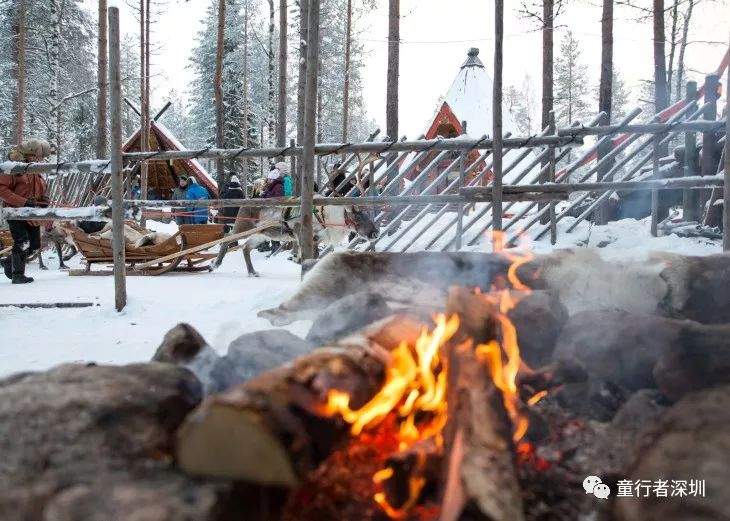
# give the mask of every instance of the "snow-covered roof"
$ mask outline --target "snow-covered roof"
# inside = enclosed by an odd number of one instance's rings
[[[479,57],[479,49],[471,48],[468,52],[467,59],[462,65],[457,75],[447,93],[444,100],[458,120],[467,122],[467,135],[477,138],[483,135],[492,136],[493,100],[493,81]],[[511,132],[517,136],[517,129],[508,111],[503,110],[503,133]],[[437,114],[441,110],[437,107]]]

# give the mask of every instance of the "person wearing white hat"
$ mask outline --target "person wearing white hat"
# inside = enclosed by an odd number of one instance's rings
[[[265,187],[262,194],[263,199],[264,198],[284,197],[284,191],[282,171],[274,165],[267,175],[267,179]]]

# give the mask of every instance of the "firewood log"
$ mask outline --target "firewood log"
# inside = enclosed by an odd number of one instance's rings
[[[494,384],[485,361],[477,359],[474,345],[498,338],[498,326],[495,318],[496,306],[469,288],[454,287],[449,290],[447,314],[459,313],[460,329],[452,340],[453,344],[448,351],[449,376],[447,397],[448,409],[448,422],[444,431],[445,457],[443,476],[443,489],[440,520],[445,521],[457,520],[467,511],[476,511],[492,521],[523,519],[523,508],[514,466],[514,448],[512,440],[512,424],[504,408],[502,394]]]
[[[493,521],[519,521],[524,519],[522,500],[516,476],[511,423],[504,409],[501,392],[496,388],[485,365],[476,358],[474,351],[467,343],[449,351],[448,422],[444,433],[446,452],[440,521],[457,521],[466,512],[478,512],[479,516]]]
[[[177,459],[180,466],[190,474],[230,478],[263,485],[296,486],[302,477],[312,470],[348,438],[349,426],[338,417],[322,417],[322,407],[329,391],[334,389],[348,392],[353,410],[363,405],[381,388],[390,351],[403,340],[414,342],[423,327],[428,326],[405,315],[395,315],[374,324],[357,334],[344,339],[336,346],[321,348],[301,357],[282,367],[265,373],[224,393],[210,397],[188,416],[178,432]]]

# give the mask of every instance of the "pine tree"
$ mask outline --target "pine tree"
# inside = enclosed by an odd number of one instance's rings
[[[626,86],[620,71],[614,66],[613,70],[612,91],[612,108],[613,120],[617,122],[624,118],[626,115],[629,102],[630,93]]]
[[[560,52],[555,64],[555,98],[556,120],[558,127],[567,126],[577,120],[582,120],[590,113],[588,104],[589,88],[587,66],[581,62],[581,54],[580,43],[574,36],[572,32],[568,31],[561,41]]]
[[[52,2],[37,0],[25,0],[27,12],[26,55],[26,88],[24,137],[42,137],[55,142],[56,134],[60,134],[62,159],[70,160],[95,156],[95,130],[96,112],[94,91],[90,86],[96,85],[96,41],[95,24],[85,9],[75,2]],[[10,143],[15,116],[12,112],[13,102],[17,90],[12,71],[12,24],[19,5],[19,0],[6,0],[0,7],[0,34],[3,44],[0,48],[0,123],[0,143],[6,148]],[[64,60],[61,66],[56,66],[56,54],[60,57],[73,55],[74,59]],[[52,31],[52,22],[57,21],[63,31]],[[52,110],[57,104],[60,108],[60,119]],[[57,19],[51,16],[51,10],[57,13]]]
[[[123,38],[120,45],[120,62],[122,85],[122,97],[127,99],[133,102],[139,100],[140,86],[140,58],[138,50],[138,43],[135,37],[130,34],[126,34]],[[123,103],[122,108],[122,130],[124,139],[129,137],[140,128],[140,120],[138,115],[131,109],[127,103]]]
[[[521,87],[511,85],[505,89],[504,96],[504,107],[509,113],[516,125],[518,130],[521,135],[530,135],[536,132],[536,121],[535,117],[536,105],[536,99],[532,80],[530,76],[526,74],[523,80]]]

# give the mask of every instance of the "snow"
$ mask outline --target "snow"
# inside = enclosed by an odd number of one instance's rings
[[[242,334],[272,328],[269,322],[256,316],[258,311],[277,306],[295,293],[300,283],[300,267],[282,254],[270,258],[254,250],[252,258],[261,278],[248,278],[240,253],[229,254],[220,269],[212,273],[172,273],[157,277],[127,277],[128,307],[120,314],[113,309],[113,277],[71,277],[57,269],[57,260],[47,251],[49,271],[39,271],[36,262],[29,265],[28,273],[37,280],[31,285],[12,285],[4,276],[0,282],[0,303],[92,302],[94,306],[89,308],[55,309],[0,308],[0,377],[20,371],[43,370],[67,361],[123,364],[150,360],[166,331],[180,322],[188,322],[198,329],[214,350],[224,355],[230,342]],[[628,219],[597,227],[583,221],[571,234],[565,231],[574,219],[565,218],[558,223],[558,242],[553,247],[546,238],[536,241],[525,240],[521,247],[530,247],[538,254],[564,248],[599,248],[603,258],[644,259],[649,251],[664,251],[690,255],[707,255],[721,252],[721,241],[699,238],[680,238],[675,235],[651,238],[649,218],[639,221]],[[456,214],[449,212],[431,226],[409,251],[422,250]],[[486,236],[481,236],[474,246],[465,245],[484,222],[484,218],[465,234],[464,251],[489,251],[491,246]],[[287,327],[294,334],[305,337],[311,321],[299,321]],[[169,233],[175,232],[176,224],[150,221],[153,230]],[[432,250],[438,251],[454,236],[452,230],[436,241]],[[414,230],[398,241],[399,249],[415,234]],[[81,267],[77,257],[68,263],[75,268]],[[517,205],[509,211],[519,211]]]
[[[82,220],[105,221],[112,220],[106,215],[110,215],[110,207],[106,206],[91,206],[79,208],[43,208],[33,207],[11,208],[0,208],[0,214],[6,218],[40,218],[51,216],[63,217],[72,220]],[[131,212],[126,212],[131,216]]]
[[[59,302],[91,302],[95,305],[89,308],[55,309],[0,308],[0,377],[20,371],[43,370],[61,363],[84,362],[123,364],[150,360],[166,331],[180,322],[188,322],[197,329],[216,351],[224,355],[230,342],[242,334],[272,328],[268,321],[255,316],[259,310],[277,306],[296,292],[300,277],[300,267],[281,254],[268,259],[264,254],[254,251],[252,257],[254,265],[261,274],[261,278],[248,278],[240,253],[231,253],[218,271],[211,273],[173,273],[155,277],[127,277],[128,305],[121,314],[114,310],[112,276],[69,276],[66,272],[58,271],[56,258],[46,251],[48,271],[40,271],[34,261],[26,272],[37,280],[30,285],[12,285],[3,275],[0,281],[0,303]],[[294,334],[305,337],[310,325],[310,321],[299,321],[287,327]],[[174,231],[176,225],[155,223],[156,231]],[[69,264],[73,268],[82,267],[76,256]]]
[[[540,225],[536,225],[525,233],[519,242],[519,248],[529,248],[536,253],[548,253],[556,249],[577,248],[599,248],[604,258],[610,258],[617,254],[625,259],[632,258],[639,260],[646,257],[647,252],[662,251],[688,255],[708,255],[722,252],[721,242],[705,238],[681,238],[676,235],[654,237],[650,236],[650,217],[640,220],[628,219],[612,222],[605,226],[596,226],[586,221],[580,222],[573,232],[566,232],[567,228],[575,222],[575,218],[565,217],[557,223],[557,243],[551,246],[548,235],[539,240],[533,240],[531,234],[535,232]],[[452,212],[447,212],[429,227],[407,251],[423,251],[431,241],[440,235],[447,226],[457,215]],[[491,251],[491,243],[488,234],[482,234],[472,247],[467,245],[491,218],[490,212],[463,234],[463,251]],[[394,247],[389,247],[389,251],[400,251],[409,244],[424,226],[431,220],[432,216],[426,216],[423,220],[398,241]],[[455,227],[451,227],[448,232],[439,237],[429,251],[442,251],[454,237]],[[518,203],[508,210],[509,214],[517,214],[527,203]],[[509,237],[520,228],[520,221],[504,233]],[[473,210],[464,216],[464,223],[468,223],[474,214]],[[535,215],[536,208],[525,216],[521,221],[526,221]],[[390,239],[386,238],[377,246],[389,245]],[[476,206],[477,213],[484,207],[483,203]],[[410,221],[405,221],[401,227],[406,227]],[[506,224],[510,219],[506,216],[503,222]],[[454,249],[452,245],[447,251]]]

